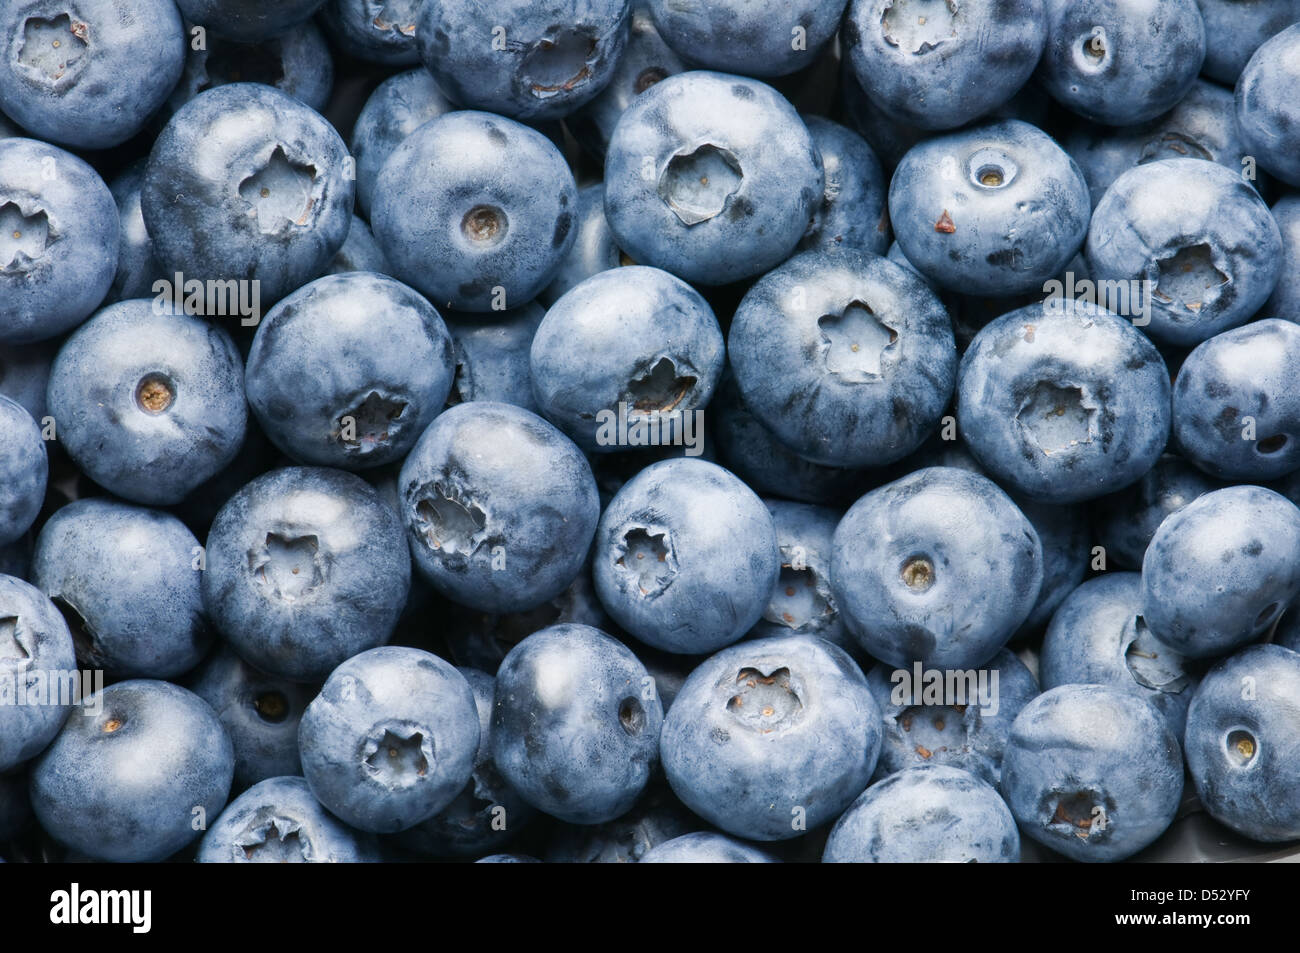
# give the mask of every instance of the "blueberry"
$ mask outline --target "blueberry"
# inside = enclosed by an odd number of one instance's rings
[[[1100,684],[1137,693],[1155,706],[1177,738],[1182,738],[1188,704],[1199,680],[1192,662],[1158,640],[1143,618],[1141,575],[1131,572],[1114,572],[1088,580],[1068,596],[1053,617],[1041,647],[1039,673],[1044,690],[1068,684]]]
[[[449,399],[452,404],[474,401],[494,401],[512,404],[534,413],[538,412],[530,377],[530,357],[532,340],[546,312],[539,304],[529,303],[518,308],[490,315],[447,313],[446,323],[454,343],[455,371]]]
[[[100,149],[119,145],[140,130],[178,82],[185,57],[185,33],[175,5],[167,0],[113,0],[85,5],[63,5],[28,0],[6,4],[0,15],[0,36],[6,37],[6,55],[0,58],[0,108],[37,137],[78,149]]]
[[[298,728],[303,713],[315,694],[315,689],[285,679],[268,676],[242,660],[224,644],[201,665],[188,688],[211,706],[232,740],[235,758],[234,781],[236,788],[242,789],[271,778],[301,774],[301,762],[298,747]]]
[[[787,3],[720,0],[705,4],[682,3],[671,0],[647,0],[655,24],[665,41],[687,61],[703,68],[752,76],[771,77],[793,73],[815,62],[838,29],[847,0],[796,0]]]
[[[1186,157],[1202,159],[1218,163],[1239,174],[1244,174],[1246,151],[1238,132],[1232,91],[1198,79],[1175,107],[1166,114],[1139,126],[1118,128],[1079,122],[1064,140],[1064,148],[1079,165],[1089,185],[1094,208],[1118,176],[1134,166],[1158,160]]]
[[[648,7],[638,0],[631,8],[628,35],[623,53],[618,59],[607,86],[588,103],[566,118],[565,124],[585,149],[598,160],[603,161],[613,131],[623,113],[637,96],[655,84],[686,69],[682,60],[664,41],[656,27]]]
[[[73,641],[67,626],[54,605],[38,588],[11,576],[0,574],[0,677],[4,678],[5,703],[0,705],[0,773],[39,754],[56,737],[68,715],[72,697],[68,680],[76,677]],[[23,692],[21,699],[12,693]]]
[[[1256,157],[1264,170],[1293,186],[1300,186],[1300,135],[1296,132],[1300,123],[1300,107],[1294,94],[1296,85],[1300,80],[1300,67],[1297,63],[1297,53],[1300,49],[1300,23],[1280,32],[1262,44],[1250,58],[1236,85],[1236,113],[1241,136],[1248,153]]]
[[[421,291],[436,305],[477,312],[498,311],[530,301],[550,282],[573,243],[577,193],[573,178],[559,151],[541,134],[521,124],[486,112],[453,112],[428,122],[401,142],[385,162],[375,185],[371,220],[376,238],[399,278]]]
[[[675,799],[667,785],[653,780],[633,807],[612,821],[596,825],[555,824],[556,831],[547,843],[544,858],[546,863],[637,863],[657,846],[700,828],[700,822]],[[656,679],[656,689],[662,688]]]
[[[304,286],[275,305],[258,328],[248,359],[246,382],[247,398],[265,433],[284,452],[306,464],[359,470],[400,461],[444,406],[454,374],[451,337],[436,310],[414,290],[386,276],[366,271],[325,277]]]
[[[313,795],[306,781],[302,777],[274,776],[258,783],[231,802],[201,840],[196,860],[201,863],[348,863],[377,862],[381,859],[374,838],[348,827],[323,808]]]
[[[1282,260],[1279,279],[1272,295],[1263,307],[1263,314],[1300,323],[1300,195],[1285,195],[1272,208],[1272,214],[1279,228],[1282,241]]]
[[[348,473],[321,468],[289,468],[272,471],[248,483],[222,507],[208,536],[202,586],[204,601],[212,622],[242,658],[269,674],[298,681],[319,681],[349,657],[386,642],[404,605],[410,584],[410,559],[397,515],[363,480]]]
[[[258,300],[270,304],[321,273],[348,235],[355,189],[343,140],[319,114],[284,93],[259,83],[234,83],[203,92],[176,112],[152,146],[141,195],[142,211],[158,257],[169,273],[180,273],[185,281],[222,282],[220,301],[208,301],[206,312],[230,313],[234,292],[252,297],[252,288],[236,289],[235,283],[256,281]]]
[[[1048,34],[1044,0],[980,0],[960,4],[937,0],[852,0],[843,34],[850,64],[865,93],[892,119],[923,129],[950,129],[970,123],[1006,102],[1024,85],[1035,69]]]
[[[0,396],[0,544],[10,544],[24,536],[37,518],[45,497],[49,467],[46,450],[41,430],[28,412],[21,405],[6,397]]]
[[[852,67],[851,57],[842,57],[840,75],[845,124],[859,133],[876,153],[887,172],[895,168],[905,153],[919,142],[935,134],[915,126],[895,121],[885,114],[865,92]]]
[[[607,612],[619,625],[649,645],[674,653],[704,655],[740,639],[760,618],[778,578],[780,557],[772,518],[758,497],[732,474],[715,464],[689,458],[661,461],[645,468],[619,491],[602,516],[596,538],[594,576],[597,593]]]
[[[65,342],[53,365],[47,390],[49,411],[55,420],[60,443],[79,467],[102,487],[128,500],[153,505],[177,503],[233,460],[244,438],[247,416],[239,354],[229,335],[221,328],[145,299],[133,299],[104,308]]]
[[[1090,545],[1089,528],[1085,509],[1081,506],[1060,506],[1041,503],[1013,496],[1013,500],[1038,534],[1043,554],[1043,577],[1038,599],[1030,613],[1012,640],[1040,632],[1046,625],[1059,605],[1083,580],[1089,569]]]
[[[1047,41],[1035,78],[1054,99],[1082,117],[1111,125],[1130,125],[1151,119],[1175,106],[1195,80],[1206,54],[1206,30],[1195,0],[1067,0],[1045,0],[1048,18]]]
[[[636,266],[602,272],[578,284],[550,307],[531,345],[530,372],[535,398],[543,414],[587,452],[611,452],[646,440],[685,441],[712,394],[723,367],[725,344],[712,310],[698,292],[683,281],[659,269]]]
[[[1300,690],[1300,655],[1278,645],[1251,646],[1219,663],[1205,677],[1192,700],[1188,714],[1185,740],[1188,766],[1202,804],[1212,817],[1250,839],[1272,842],[1287,841],[1300,837],[1300,738],[1294,715],[1295,700]]]
[[[796,634],[822,638],[851,654],[857,651],[857,645],[840,617],[830,583],[830,569],[833,533],[842,515],[839,511],[829,508],[780,500],[764,500],[773,520],[781,562],[780,573],[761,617],[750,632],[752,637],[767,638]]]
[[[56,511],[41,530],[33,557],[32,581],[62,609],[72,629],[81,663],[123,677],[172,678],[196,666],[211,643],[211,634],[205,619],[200,583],[203,551],[195,537],[176,516],[107,499],[95,498],[74,501]]]
[[[202,26],[219,36],[246,42],[256,41],[284,33],[293,27],[300,26],[322,6],[324,0],[283,0],[269,5],[262,0],[177,0],[177,5],[186,21]]]
[[[1225,654],[1264,634],[1300,593],[1300,510],[1282,495],[1258,486],[1234,486],[1206,493],[1165,519],[1150,542],[1142,566],[1142,616],[1156,638],[1177,652],[1195,659]]]
[[[57,338],[26,345],[4,345],[4,353],[0,357],[0,396],[7,397],[25,409],[33,419],[44,426],[43,418],[47,415],[46,391],[52,365],[62,341]]]
[[[1007,295],[1046,290],[1043,284],[1060,273],[1081,246],[1087,234],[1090,203],[1087,185],[1077,165],[1050,137],[1032,125],[1018,120],[1004,120],[925,140],[908,151],[897,167],[889,188],[889,210],[897,242],[909,261],[924,275],[946,289],[984,295]]]
[[[711,832],[695,832],[671,839],[653,848],[640,858],[639,863],[778,863],[778,859],[763,851],[724,835]]]
[[[321,21],[338,45],[351,55],[387,66],[407,66],[419,63],[419,51],[415,35],[421,0],[327,0],[321,11]]]
[[[994,787],[972,774],[959,768],[936,764],[916,767],[895,773],[868,788],[837,821],[828,839],[823,857],[824,863],[1014,863],[1020,859],[1020,838],[1010,811]]]
[[[1154,345],[1129,323],[1104,308],[1075,299],[1051,299],[1003,315],[979,331],[966,352],[959,368],[957,390],[959,427],[965,441],[984,469],[1010,489],[1040,502],[1072,503],[1097,497],[1132,484],[1151,468],[1164,448],[1170,428],[1170,382],[1165,365]]]
[[[209,706],[189,691],[162,680],[131,680],[117,683],[85,699],[74,710],[59,735],[34,764],[30,781],[33,806],[42,828],[61,844],[90,857],[113,862],[155,862],[165,859],[196,839],[204,824],[215,822],[226,802],[232,779],[234,759],[231,741]]]
[[[145,224],[141,207],[141,190],[143,185],[145,162],[141,160],[134,163],[110,183],[110,190],[118,209],[119,221],[119,240],[116,272],[106,302],[110,303],[129,299],[152,297],[154,282],[164,277],[163,268],[154,253],[153,243]]]
[[[764,83],[719,73],[691,71],[666,78],[637,97],[625,111],[611,138],[605,165],[605,215],[620,247],[637,262],[662,268],[696,284],[720,285],[765,272],[786,258],[804,234],[825,192],[821,158],[804,124],[788,101]]]
[[[957,695],[927,704],[924,685],[909,684],[899,672],[914,677],[913,669],[893,670],[886,666],[876,666],[867,673],[867,684],[883,714],[883,735],[877,775],[883,775],[931,764],[960,768],[995,786],[1000,780],[1002,758],[1012,723],[1026,704],[1040,693],[1032,672],[1015,656],[1003,648],[982,666],[973,683],[966,678],[952,683],[964,700],[959,701]],[[980,677],[984,677],[985,694],[981,695]]]
[[[1291,382],[1300,366],[1300,326],[1284,320],[1268,319],[1217,335],[1198,346],[1180,367],[1173,393],[1173,437],[1181,453],[1202,469],[1218,478],[1260,482],[1279,477],[1300,468],[1300,397],[1294,395]]]
[[[101,302],[112,283],[117,263],[119,229],[117,211],[111,193],[95,171],[82,160],[49,144],[21,138],[0,139],[0,344],[25,344],[57,336],[79,325]]]
[[[910,272],[876,255],[846,250],[834,252],[811,252],[795,257],[759,280],[747,293],[733,319],[728,342],[730,360],[745,405],[789,448],[812,462],[839,467],[879,466],[896,461],[916,449],[938,422],[952,395],[957,358],[947,313],[934,293]]]
[[[1099,201],[1089,228],[1086,255],[1090,273],[1095,280],[1133,287],[1142,282],[1141,298],[1150,315],[1144,331],[1160,342],[1187,347],[1248,321],[1272,294],[1281,273],[1282,243],[1278,226],[1254,187],[1220,165],[1200,159],[1168,159],[1137,166],[1119,176]]]
[[[822,159],[825,185],[822,202],[815,211],[813,220],[799,247],[803,249],[852,248],[883,255],[889,246],[889,221],[886,206],[887,184],[881,164],[875,153],[862,137],[846,127],[819,116],[803,116],[805,124]]]
[[[332,259],[326,271],[327,275],[342,274],[348,272],[375,272],[386,276],[392,269],[374,238],[369,226],[365,221],[354,215],[346,240]]]
[[[602,183],[595,183],[579,188],[574,224],[575,240],[551,282],[539,295],[539,300],[548,307],[576,285],[598,273],[633,263],[619,248],[604,215],[604,188]]]
[[[793,838],[833,820],[865,789],[880,751],[881,716],[858,667],[847,654],[823,640],[801,636],[746,641],[711,656],[691,673],[666,717],[660,743],[664,769],[675,794],[692,810],[729,834],[755,840],[769,841]]]
[[[566,437],[540,417],[512,405],[476,400],[447,410],[425,431],[403,465],[399,480],[403,520],[417,567],[441,594],[463,605],[489,612],[511,612],[531,608],[559,594],[579,571],[594,534],[600,511],[596,487],[588,462]]]
[[[988,478],[952,468],[925,468],[865,495],[849,510],[834,533],[830,583],[843,619],[867,653],[892,665],[906,668],[919,661],[927,667],[965,669],[984,665],[1023,622],[1038,597],[1043,572],[1042,549],[1035,529],[1006,495]]]
[[[1063,685],[1044,692],[1024,708],[1013,724],[1003,761],[1002,793],[1023,834],[1076,861],[1121,861],[1151,843],[1169,827],[1179,806],[1183,785],[1182,759],[1178,739],[1152,705],[1133,692],[1100,685]]]
[[[786,447],[746,407],[731,375],[725,374],[709,409],[713,437],[721,460],[748,485],[758,492],[810,503],[827,504],[847,503],[859,496],[868,483],[867,470],[824,466],[807,460]]]
[[[631,807],[646,784],[657,757],[663,710],[647,671],[630,650],[600,631],[584,625],[564,624],[543,629],[524,640],[507,655],[498,672],[491,728],[491,754],[503,778],[534,807],[570,823],[595,824],[617,818]]]
[[[472,856],[502,845],[515,836],[533,818],[534,810],[503,780],[491,756],[491,721],[494,709],[495,677],[484,672],[467,668],[459,668],[472,690],[480,727],[480,740],[470,778],[455,798],[441,811],[398,835],[397,840],[404,847],[435,857]]]
[[[362,213],[369,214],[377,178],[384,164],[395,148],[408,136],[423,124],[449,111],[453,108],[440,91],[426,69],[418,68],[392,76],[379,85],[366,101],[356,120],[350,140],[356,175],[356,205]]]
[[[205,90],[232,83],[255,82],[270,86],[317,111],[323,110],[329,102],[334,80],[334,66],[329,47],[321,31],[309,20],[281,35],[252,42],[240,42],[213,35],[207,36],[200,49],[192,41],[186,53],[184,72],[166,104],[172,114]]]
[[[446,95],[466,108],[488,110],[521,120],[559,119],[594,98],[611,80],[627,39],[628,0],[542,0],[524,5],[509,0],[427,0],[420,9],[415,31],[423,62]]]
[[[321,691],[304,712],[298,733],[304,776],[318,800],[341,820],[363,830],[390,833],[410,828],[448,806],[470,778],[480,738],[479,720],[469,682],[447,662],[429,653],[407,647],[379,647],[353,656],[332,672]]]
[[[1161,522],[1196,498],[1219,487],[1219,483],[1174,454],[1164,454],[1138,482],[1123,490],[1096,500],[1093,507],[1094,527],[1107,559],[1127,569],[1140,570],[1147,547]]]
[[[1234,85],[1256,49],[1266,41],[1300,19],[1300,11],[1291,0],[1255,0],[1249,3],[1241,3],[1234,0],[1196,0],[1205,24],[1207,51],[1202,70],[1205,75],[1219,82]]]

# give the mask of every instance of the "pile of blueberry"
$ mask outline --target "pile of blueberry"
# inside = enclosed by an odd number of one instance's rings
[[[433,859],[660,862],[1117,860],[1186,854],[1197,823],[1244,856],[1296,852],[1300,812],[1300,3],[1273,0],[0,0],[0,854],[7,860],[307,862]]]

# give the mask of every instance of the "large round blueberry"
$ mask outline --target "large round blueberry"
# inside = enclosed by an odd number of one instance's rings
[[[977,119],[1008,101],[1033,74],[1048,34],[1043,0],[977,0],[973,2],[947,3],[934,0],[852,0],[845,23],[844,36],[849,62],[865,93],[894,120],[927,130],[955,128]]]
[[[22,138],[0,139],[0,344],[26,344],[56,336],[80,324],[98,306],[111,286],[117,264],[119,228],[117,210],[110,191],[93,168],[72,154],[45,143]]]
[[[660,743],[664,768],[674,792],[689,808],[714,825],[738,837],[767,841],[795,838],[833,820],[866,788],[879,754],[881,734],[880,714],[859,668],[845,652],[820,639],[799,636],[741,642],[710,657],[691,673],[666,716]]]
[[[1049,136],[1027,122],[1004,120],[926,140],[907,151],[895,171],[889,188],[889,209],[896,240],[909,261],[926,277],[948,290],[996,296],[1045,291],[1044,284],[1062,271],[1086,238],[1090,211],[1089,189],[1077,165]]]
[[[819,116],[807,115],[802,118],[821,157],[824,171],[824,193],[809,229],[800,243],[802,249],[819,249],[852,248],[883,255],[890,245],[890,229],[886,204],[888,184],[879,159],[872,148],[860,135],[848,128]]]
[[[630,808],[645,787],[657,758],[663,709],[652,679],[632,651],[601,631],[584,625],[564,624],[545,628],[525,639],[507,655],[498,672],[491,729],[492,757],[505,780],[534,807],[570,823],[594,824],[618,818]]]
[[[472,690],[480,727],[480,739],[470,779],[452,801],[438,813],[398,835],[397,840],[404,847],[435,857],[457,857],[474,856],[503,845],[523,829],[535,815],[533,808],[504,780],[492,757],[491,734],[496,678],[476,669],[459,668]]]
[[[1220,663],[1205,676],[1188,710],[1185,740],[1188,767],[1202,804],[1215,819],[1254,840],[1274,842],[1300,838],[1300,729],[1295,716],[1296,700],[1300,695],[1300,654],[1276,645],[1250,646]]]
[[[74,698],[72,689],[81,687],[76,670],[73,641],[64,620],[49,599],[37,588],[9,575],[0,575],[0,679],[4,680],[6,703],[0,705],[0,773],[35,756],[49,744],[62,727]]]
[[[812,462],[839,467],[881,466],[896,461],[916,449],[938,422],[950,399],[955,378],[957,357],[948,315],[936,295],[917,276],[879,256],[848,250],[811,252],[798,256],[761,278],[745,296],[735,314],[728,337],[729,358],[745,405],[783,443]]]
[[[932,668],[969,669],[986,664],[1025,619],[1038,597],[1043,571],[1041,546],[1036,531],[1007,495],[986,477],[951,467],[924,468],[865,495],[850,509],[835,531],[830,580],[842,616],[867,653],[896,667],[910,667],[915,661]]]
[[[240,356],[229,334],[217,326],[146,299],[134,299],[106,307],[67,340],[54,362],[47,391],[50,414],[55,418],[60,443],[85,474],[112,493],[134,502],[161,505],[177,503],[233,460],[244,438],[247,416]]]
[[[356,175],[356,206],[361,213],[369,214],[376,183],[382,167],[397,146],[420,126],[452,109],[428,72],[421,67],[392,76],[377,87],[367,100],[356,120],[350,140]]]
[[[49,467],[46,449],[41,430],[26,409],[7,397],[0,396],[0,545],[11,543],[22,537],[36,520],[45,497]]]
[[[772,518],[759,498],[735,476],[715,464],[693,458],[664,460],[645,468],[616,494],[601,519],[595,545],[594,577],[598,597],[612,618],[641,641],[666,651],[687,654],[707,654],[738,640],[760,619],[779,574],[780,557]]]
[[[728,836],[711,832],[695,832],[677,837],[657,845],[639,859],[639,863],[773,863],[780,862],[774,856]]]
[[[597,182],[579,188],[574,228],[575,240],[549,285],[539,293],[539,301],[549,307],[575,286],[598,273],[633,263],[619,248],[604,215],[604,184]]]
[[[847,0],[714,0],[708,3],[682,3],[675,0],[649,0],[648,8],[663,39],[686,60],[702,68],[751,76],[772,77],[793,73],[815,62],[838,28]]]
[[[453,339],[455,370],[448,401],[452,404],[475,401],[493,401],[512,404],[535,413],[538,409],[534,398],[530,372],[531,342],[546,312],[538,303],[531,302],[518,308],[490,315],[451,313],[446,314],[446,325]]]
[[[598,160],[603,161],[612,133],[623,113],[637,96],[658,82],[687,68],[681,59],[664,41],[657,29],[647,5],[639,2],[631,5],[628,36],[624,50],[613,71],[608,85],[590,101],[565,119],[565,125],[585,149]]]
[[[820,637],[851,653],[858,649],[839,614],[830,584],[830,569],[833,533],[842,515],[837,509],[775,499],[764,501],[773,519],[780,557],[780,572],[762,615],[751,631],[753,637],[776,637],[794,634]]]
[[[1044,690],[1068,684],[1101,684],[1133,692],[1154,704],[1178,739],[1182,737],[1188,705],[1198,680],[1190,661],[1155,637],[1143,617],[1141,575],[1133,572],[1114,572],[1090,579],[1068,596],[1054,615],[1042,643],[1038,671]]]
[[[825,193],[820,153],[795,109],[778,93],[764,83],[718,73],[691,71],[659,81],[631,103],[612,134],[605,165],[605,214],[618,243],[636,262],[663,268],[690,282],[717,286],[765,272],[786,258],[801,239]]]
[[[30,785],[33,807],[43,829],[61,844],[90,857],[112,862],[158,862],[189,844],[220,815],[230,790],[234,760],[231,741],[209,706],[189,691],[164,681],[131,680],[117,683],[82,700],[51,745],[34,764]]]
[[[1183,786],[1183,768],[1179,740],[1153,706],[1134,692],[1098,685],[1065,685],[1046,691],[1027,705],[1013,723],[1003,762],[1001,792],[1024,834],[1073,860],[1110,862],[1126,859],[1152,842],[1170,826],[1180,803]]]
[[[102,149],[120,144],[136,133],[162,104],[179,79],[185,55],[185,32],[175,5],[167,0],[101,0],[60,4],[41,0],[15,0],[0,9],[0,37],[4,37],[4,55],[0,57],[0,108],[36,137],[80,149]]]
[[[823,863],[1012,863],[1020,860],[1020,841],[1014,818],[997,791],[985,781],[959,768],[936,764],[916,767],[895,773],[868,788],[839,819],[830,833],[823,857]]]
[[[256,41],[279,35],[307,20],[322,6],[324,0],[279,0],[271,4],[263,0],[176,0],[185,21],[205,27],[218,35],[246,42]]]
[[[1087,119],[1117,126],[1130,125],[1151,119],[1175,106],[1195,80],[1206,54],[1206,30],[1195,0],[1045,0],[1048,18],[1047,41],[1036,75],[1039,84],[1058,102]]]
[[[135,162],[110,183],[110,191],[117,206],[119,218],[119,244],[116,273],[105,303],[153,296],[154,282],[163,277],[163,270],[154,253],[152,240],[146,227],[141,209],[141,192],[146,164],[143,159]]]
[[[1256,486],[1231,486],[1204,494],[1167,518],[1160,526],[1147,549],[1142,567],[1142,616],[1154,635],[1168,646],[1195,659],[1225,654],[1261,636],[1300,594],[1300,509],[1278,493]]]
[[[309,107],[279,91],[259,83],[235,83],[206,91],[179,109],[158,137],[151,151],[141,196],[142,211],[158,257],[170,273],[180,273],[188,297],[190,281],[203,282],[203,314],[239,314],[245,323],[257,320],[261,303],[272,303],[322,272],[348,235],[354,198],[354,178],[345,145],[333,127]]]
[[[1254,52],[1238,80],[1235,91],[1237,121],[1245,146],[1264,170],[1293,186],[1300,186],[1300,102],[1294,94],[1300,78],[1300,23],[1282,31],[1264,43]]]
[[[1199,345],[1181,365],[1173,390],[1173,435],[1181,454],[1215,477],[1258,482],[1278,478],[1300,467],[1300,396],[1293,387],[1300,370],[1300,326],[1285,320],[1268,319],[1217,335]]]
[[[1093,506],[1093,525],[1106,558],[1127,569],[1137,570],[1141,568],[1145,552],[1157,529],[1164,519],[1203,494],[1220,487],[1220,483],[1204,475],[1200,470],[1173,454],[1164,454],[1138,482],[1123,490],[1098,499]]]
[[[535,0],[524,5],[513,0],[426,0],[419,12],[415,30],[423,62],[446,95],[466,108],[487,110],[526,121],[561,118],[593,98],[609,83],[626,43],[629,0]]]
[[[236,788],[244,788],[270,778],[301,774],[301,762],[298,747],[298,726],[305,709],[315,695],[314,688],[263,673],[242,660],[224,644],[198,669],[189,688],[212,707],[231,738],[235,757],[234,781]]]
[[[1300,8],[1291,0],[1255,0],[1245,3],[1234,0],[1196,0],[1206,27],[1207,51],[1202,70],[1205,75],[1221,83],[1234,85],[1255,51],[1266,41],[1300,19]]]
[[[667,272],[647,267],[625,267],[599,273],[580,283],[552,305],[536,333],[531,348],[531,377],[535,397],[543,413],[586,451],[612,452],[632,446],[686,442],[687,430],[698,431],[703,408],[709,401],[724,365],[724,340],[711,308],[692,287]]]
[[[482,112],[461,111],[431,120],[402,141],[386,160],[375,183],[371,219],[376,239],[399,277],[426,295],[435,305],[476,312],[499,311],[529,302],[550,282],[573,243],[577,188],[562,155],[543,134],[506,118]]]
[[[274,776],[261,781],[230,802],[200,842],[196,860],[200,863],[354,863],[379,861],[379,851],[372,837],[352,829],[325,810],[313,795],[306,781],[299,776]]]
[[[405,604],[410,584],[410,558],[397,515],[372,487],[352,474],[321,468],[288,468],[272,471],[248,483],[224,505],[214,521],[208,536],[202,586],[204,601],[213,623],[243,658],[268,673],[298,681],[319,681],[346,659],[387,641]]]
[[[399,480],[402,516],[416,564],[439,592],[457,602],[487,612],[511,612],[531,608],[557,595],[570,584],[586,557],[600,515],[597,488],[588,462],[567,437],[536,415],[509,404],[474,400],[446,411],[424,432],[402,467]]]
[[[103,669],[118,677],[172,678],[196,666],[212,641],[206,622],[200,585],[203,551],[195,537],[176,516],[103,498],[74,501],[58,510],[46,523],[38,537],[32,565],[32,581],[61,608],[72,627],[80,663],[90,668]]]
[[[977,671],[959,672],[949,681],[945,672],[941,681],[922,672],[918,681],[915,668],[897,669],[878,665],[867,673],[867,683],[883,714],[883,738],[877,772],[878,776],[928,764],[945,765],[965,770],[994,785],[1000,781],[1003,754],[1012,723],[1024,706],[1040,693],[1033,675],[1019,658],[1003,648]]]
[[[1060,503],[1080,502],[1118,490],[1136,481],[1152,467],[1164,448],[1170,430],[1170,381],[1164,362],[1153,344],[1128,322],[1102,307],[1072,299],[1051,299],[1003,315],[979,331],[963,357],[957,380],[958,420],[963,438],[983,467],[1010,488],[1039,502]]]
[[[318,800],[342,820],[362,830],[391,833],[412,827],[446,807],[469,780],[480,740],[479,720],[469,683],[453,666],[435,655],[413,648],[388,646],[372,649],[350,658],[332,672],[317,698],[307,707],[298,730],[304,776]]]
[[[415,291],[386,276],[368,272],[352,272],[318,279],[278,302],[259,326],[249,354],[245,383],[248,400],[266,435],[282,450],[303,463],[360,470],[401,460],[444,406],[454,374],[451,338],[437,311]]]
[[[404,66],[419,63],[419,51],[415,34],[421,0],[327,0],[321,11],[320,20],[338,44],[351,55],[387,66]]]
[[[1271,295],[1281,273],[1282,245],[1280,231],[1265,202],[1250,184],[1219,164],[1200,159],[1170,159],[1140,165],[1119,176],[1098,203],[1089,228],[1086,255],[1090,276],[1100,284],[1128,288],[1128,298],[1142,303],[1127,313],[1142,316],[1141,326],[1153,338],[1172,345],[1190,346],[1249,320]]]

